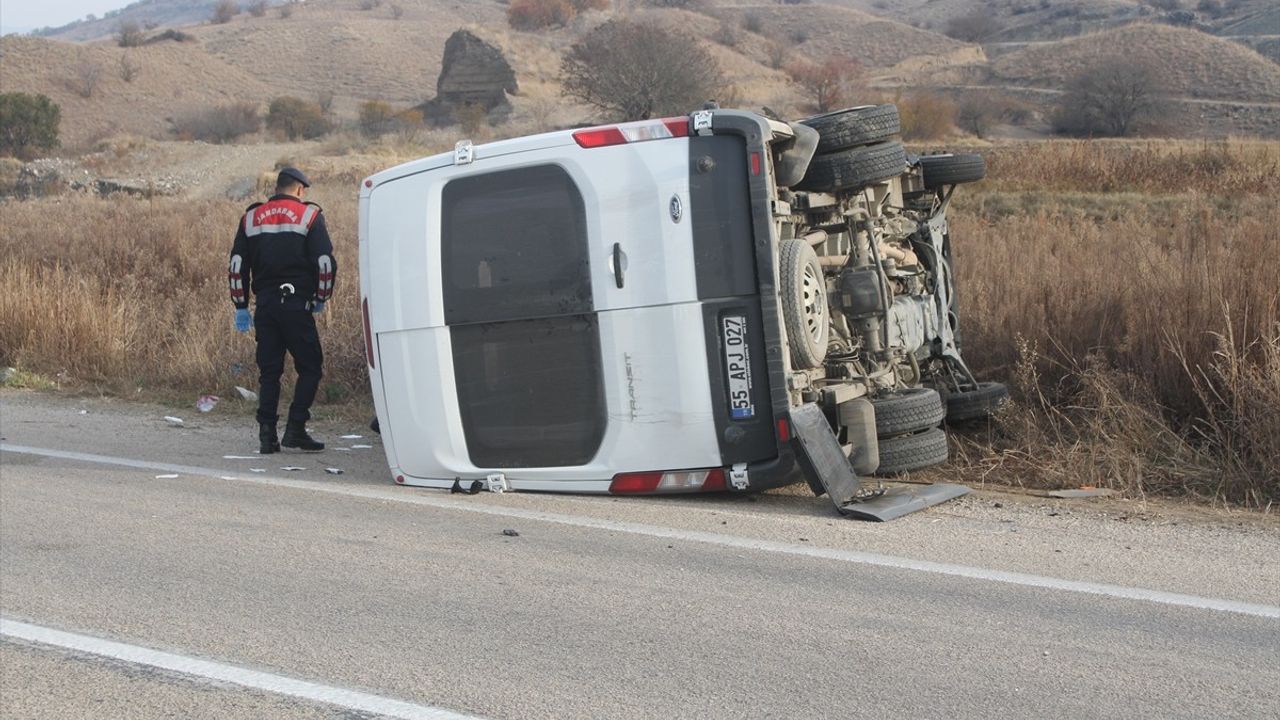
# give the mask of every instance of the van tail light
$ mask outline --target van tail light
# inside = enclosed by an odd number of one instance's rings
[[[724,470],[719,468],[705,470],[663,471],[628,473],[615,475],[608,491],[614,494],[638,494],[678,492],[703,492],[722,491],[726,489],[726,482]]]
[[[777,439],[779,443],[785,443],[790,441],[791,435],[789,421],[785,418],[779,418],[776,423]]]
[[[367,297],[362,300],[362,316],[366,355],[368,364],[371,369],[376,368],[373,346],[369,314],[368,300]]]
[[[583,129],[573,133],[573,138],[581,147],[590,149],[653,140],[687,137],[689,133],[689,118],[682,116],[670,118],[642,121]]]

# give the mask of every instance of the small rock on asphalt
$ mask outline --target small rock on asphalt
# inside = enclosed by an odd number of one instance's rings
[[[505,529],[501,532],[504,536],[515,537],[519,537],[519,532],[513,529]]]

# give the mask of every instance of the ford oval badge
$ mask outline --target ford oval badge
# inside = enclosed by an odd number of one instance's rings
[[[682,203],[677,193],[671,197],[669,205],[669,211],[671,218],[674,223],[679,223],[682,217]]]

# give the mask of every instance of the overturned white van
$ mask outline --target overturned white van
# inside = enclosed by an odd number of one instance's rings
[[[807,478],[816,490],[837,482],[843,501],[858,500],[857,475],[908,470],[946,459],[943,394],[969,415],[987,412],[1003,397],[1003,386],[976,382],[960,358],[945,212],[953,185],[982,177],[980,156],[952,155],[910,158],[898,141],[894,107],[872,105],[789,124],[744,111],[709,110],[682,117],[544,134],[473,146],[388,169],[364,180],[359,203],[359,253],[365,338],[373,395],[389,464],[396,482],[406,485],[600,493],[646,493],[765,489]]]

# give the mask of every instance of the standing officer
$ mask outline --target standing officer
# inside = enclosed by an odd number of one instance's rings
[[[287,167],[279,172],[274,193],[266,203],[255,203],[246,210],[236,234],[229,262],[229,286],[231,299],[235,307],[235,327],[240,333],[249,332],[250,318],[246,288],[251,288],[256,298],[256,312],[253,317],[257,343],[256,360],[260,373],[258,420],[260,428],[260,454],[279,452],[281,446],[308,451],[323,451],[324,445],[307,434],[306,424],[322,375],[323,354],[313,314],[321,313],[333,290],[336,266],[331,242],[320,206],[302,199],[311,182],[298,168]],[[297,381],[283,437],[277,440],[278,404],[286,350],[294,359]]]

